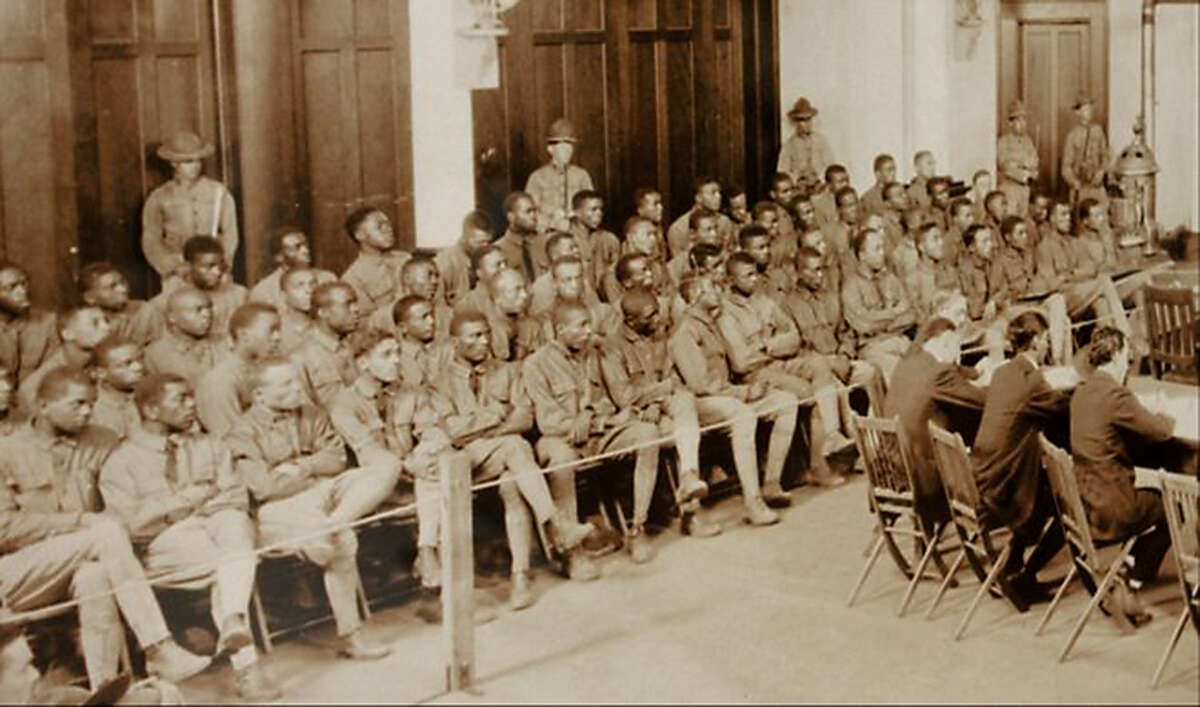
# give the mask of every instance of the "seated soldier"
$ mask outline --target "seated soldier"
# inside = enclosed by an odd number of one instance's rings
[[[782,300],[783,307],[796,323],[802,339],[802,345],[823,357],[833,373],[843,384],[865,388],[869,397],[877,406],[883,399],[881,372],[869,362],[856,359],[857,351],[854,333],[850,330],[842,316],[842,306],[837,287],[829,285],[829,276],[825,273],[822,255],[817,251],[806,246],[797,251],[797,285]],[[842,416],[843,421],[850,419],[843,395]]]
[[[840,291],[843,280],[843,274],[846,270],[844,266],[847,261],[843,261],[835,251],[829,247],[823,231],[818,229],[812,229],[799,233],[798,244],[800,249],[807,248],[818,253],[822,259],[822,266],[825,279],[825,288],[832,291],[835,297],[840,297]]]
[[[994,260],[997,245],[994,232],[989,226],[976,224],[963,233],[964,256],[959,261],[959,285],[968,302],[968,315],[971,320],[983,320],[989,322],[994,320],[1000,307],[1006,304],[1010,289],[1005,277],[1005,271],[997,266]]]
[[[482,248],[489,245],[494,237],[491,221],[485,212],[477,210],[470,212],[464,217],[460,236],[455,244],[439,250],[434,259],[441,277],[445,305],[452,307],[475,286],[475,276],[472,261],[473,255]]]
[[[927,222],[935,223],[944,232],[948,229],[951,221],[949,212],[951,203],[950,191],[951,181],[948,177],[940,176],[934,176],[927,181],[927,189],[929,200],[928,206],[924,209]]]
[[[729,218],[736,228],[750,224],[752,216],[749,210],[748,197],[744,189],[740,185],[732,184],[725,184],[722,189],[725,195],[726,206],[722,212]]]
[[[581,249],[576,240],[571,234],[563,232],[550,232],[546,239],[546,255],[550,264],[550,270],[540,274],[529,289],[529,316],[540,317],[552,310],[556,297],[556,291],[553,271],[555,263],[566,258],[578,259],[583,265],[582,293],[581,297],[586,306],[592,307],[600,304],[600,300],[591,282],[592,276],[588,262],[581,256]]]
[[[858,201],[862,206],[863,215],[874,213],[882,213],[885,207],[885,197],[884,190],[888,183],[896,182],[896,166],[895,159],[889,154],[882,153],[876,156],[873,161],[873,170],[875,181],[871,188],[858,197]],[[840,208],[841,196],[837,194]]]
[[[237,309],[230,321],[230,335],[231,349],[209,369],[201,374],[195,389],[198,418],[204,429],[218,438],[223,437],[230,431],[250,403],[242,395],[243,384],[253,367],[261,360],[277,355],[280,337],[279,317],[275,309],[266,304],[251,302]]]
[[[544,231],[550,224],[541,218],[534,199],[528,193],[517,191],[509,194],[504,201],[503,208],[507,221],[507,229],[493,244],[504,256],[510,268],[520,272],[528,283],[532,283],[536,277],[547,269],[549,264],[545,259]],[[562,211],[562,220],[565,221],[565,211]]]
[[[1067,310],[1072,321],[1079,321],[1091,313],[1095,319],[1108,322],[1128,335],[1130,328],[1121,298],[1109,276],[1102,274],[1086,254],[1086,248],[1071,233],[1071,210],[1069,204],[1059,201],[1052,207],[1050,218],[1052,228],[1046,231],[1036,249],[1037,274],[1051,289],[1061,290],[1066,300]]]
[[[550,303],[537,317],[541,323],[540,341],[552,340],[554,329],[554,311],[561,303],[574,303],[586,307],[594,329],[601,338],[617,328],[620,320],[619,307],[620,298],[613,300],[613,304],[587,301],[583,261],[575,257],[567,256],[555,262],[551,268],[552,284],[554,296]],[[615,269],[622,289],[621,298],[626,287],[633,287],[635,277],[638,283],[644,284],[649,282],[649,270],[645,268],[646,258],[639,254],[627,254],[618,259]],[[635,262],[635,268],[628,267],[631,261]]]
[[[14,382],[18,385],[31,374],[52,354],[59,344],[56,318],[54,314],[32,306],[29,290],[29,279],[24,269],[18,265],[0,259],[0,364],[12,374]]]
[[[1034,250],[1047,231],[1052,229],[1049,220],[1052,201],[1049,195],[1031,191],[1028,214],[1025,219],[1029,231],[1030,249]]]
[[[493,245],[486,245],[476,250],[472,256],[472,270],[475,283],[474,287],[457,301],[455,305],[455,312],[470,309],[483,311],[489,301],[491,296],[488,290],[488,284],[495,275],[502,270],[511,269],[503,253]]]
[[[191,286],[208,293],[212,308],[212,324],[209,335],[217,342],[223,342],[228,332],[228,324],[233,311],[248,300],[248,292],[244,286],[232,282],[226,277],[229,268],[222,245],[218,240],[210,236],[194,236],[185,242],[183,254],[187,270],[177,284],[155,297],[151,302],[161,313],[165,313],[169,305],[171,291],[181,286]]]
[[[784,209],[772,201],[760,201],[754,205],[752,223],[739,229],[739,248],[740,246],[740,234],[742,230],[751,226],[764,229],[768,237],[771,270],[785,266],[788,253],[794,253],[796,246],[795,231],[791,224],[791,219],[789,215],[786,227],[782,219],[786,215]]]
[[[0,440],[0,548],[0,598],[10,611],[29,611],[71,599],[79,600],[79,643],[90,683],[95,688],[118,675],[118,660],[124,639],[122,616],[146,654],[146,672],[176,682],[205,670],[210,659],[189,653],[174,642],[144,572],[132,550],[128,534],[115,516],[92,512],[98,505],[94,479],[116,439],[110,432],[86,425],[95,388],[85,371],[64,367],[48,372],[38,387],[32,421]]]
[[[634,191],[633,200],[635,211],[635,215],[647,220],[656,228],[661,230],[663,218],[663,201],[661,193],[656,189],[645,187],[639,187]]]
[[[728,349],[730,366],[737,380],[749,383],[762,380],[772,387],[786,390],[801,400],[812,399],[816,406],[812,415],[812,437],[809,479],[823,486],[837,486],[845,480],[830,471],[826,458],[843,451],[854,443],[839,432],[839,405],[840,385],[823,356],[801,348],[801,338],[795,323],[779,303],[763,290],[755,263],[746,253],[735,253],[728,261],[729,288],[716,323]],[[762,489],[768,505],[783,507],[790,503],[789,495],[780,488],[769,486]]]
[[[975,223],[974,212],[971,202],[962,196],[951,202],[948,212],[949,216],[949,227],[945,231],[945,261],[956,267],[962,250],[962,235],[969,227]]]
[[[21,404],[25,410],[32,410],[38,386],[48,371],[63,366],[82,368],[86,367],[91,357],[91,352],[98,343],[108,335],[110,326],[102,310],[97,307],[80,306],[60,314],[57,319],[58,336],[62,343],[41,365],[38,369],[27,376],[18,388]]]
[[[700,243],[694,246],[689,250],[687,267],[682,274],[679,282],[675,283],[676,288],[689,276],[704,275],[710,278],[714,283],[719,284],[724,281],[726,252],[722,248],[712,245]]]
[[[677,502],[682,507],[707,495],[707,485],[700,479],[699,460],[699,427],[695,397],[675,379],[667,347],[667,335],[660,323],[659,302],[650,289],[638,286],[627,291],[621,301],[622,323],[607,335],[601,362],[602,378],[610,398],[621,412],[629,411],[633,418],[655,425],[662,436],[674,435],[678,464],[678,481]],[[693,515],[690,523],[683,528],[685,534],[715,535]]]
[[[282,296],[276,308],[280,316],[281,335],[279,353],[286,356],[290,356],[311,338],[315,325],[313,314],[312,294],[320,284],[318,270],[301,266],[288,269],[283,273],[280,283]]]
[[[1050,293],[1047,285],[1035,271],[1034,253],[1026,220],[1010,215],[1002,222],[1001,229],[1002,241],[993,259],[1003,272],[1003,278],[1009,291],[1002,309],[1003,323],[998,323],[994,331],[1000,333],[1011,319],[1021,312],[1036,307],[1047,319],[1050,327],[1051,349],[1051,361],[1056,364],[1065,363],[1071,359],[1073,339],[1071,335],[1066,300],[1062,293]],[[1035,300],[1040,293],[1047,293],[1038,304]],[[1026,304],[1016,304],[1013,300],[1025,300]]]
[[[889,253],[901,242],[906,230],[904,220],[904,215],[909,209],[909,204],[904,185],[897,182],[891,182],[884,187],[884,208],[874,214],[882,218],[881,228],[885,236],[885,249]],[[869,227],[869,224],[863,223],[864,227]]]
[[[513,610],[524,609],[533,603],[529,587],[530,532],[528,503],[539,526],[549,523],[551,543],[561,552],[569,554],[573,579],[595,579],[599,571],[581,554],[574,552],[594,529],[589,523],[578,523],[575,513],[556,507],[525,434],[533,427],[533,412],[521,379],[520,365],[498,361],[491,354],[488,320],[480,313],[465,311],[456,315],[451,325],[453,351],[442,372],[430,385],[431,417],[449,445],[466,457],[477,482],[500,478],[500,492],[505,508],[505,525],[512,554],[512,583],[510,600]],[[424,433],[416,454],[437,455],[441,450],[429,448],[429,435]]]
[[[973,206],[974,214],[974,221],[981,224],[985,223],[988,215],[986,204],[987,197],[993,190],[991,173],[985,169],[979,169],[972,175],[971,188],[967,195]]]
[[[306,392],[313,403],[326,410],[336,394],[344,387],[352,383],[357,375],[348,337],[358,330],[360,320],[356,292],[345,282],[334,282],[319,286],[313,293],[314,326],[308,340],[296,350],[292,357],[295,362]]]
[[[976,223],[990,227],[994,232],[998,232],[1001,224],[1008,213],[1007,195],[1003,191],[993,190],[986,195],[984,202],[984,218],[976,219]]]
[[[602,285],[603,276],[612,266],[620,255],[620,241],[615,234],[603,228],[604,209],[605,203],[603,198],[598,192],[589,189],[578,192],[571,198],[572,212],[569,232],[574,238],[579,250],[578,254],[584,262],[587,272],[588,284],[593,291],[597,291]],[[550,245],[548,241],[546,245],[548,256],[550,249]]]
[[[390,333],[395,331],[394,307],[396,302],[407,295],[415,295],[429,301],[435,312],[437,325],[436,338],[440,340],[446,337],[448,325],[452,315],[452,308],[445,304],[441,291],[440,274],[434,259],[420,254],[408,260],[401,269],[401,289],[392,303],[377,310],[366,323],[366,327]]]
[[[626,223],[624,228],[625,240],[622,247],[622,255],[644,255],[646,265],[649,269],[652,286],[659,296],[664,296],[670,291],[672,284],[663,253],[664,246],[661,234],[650,222],[639,217],[631,217]],[[603,287],[604,302],[616,305],[623,290],[614,266],[605,275]],[[725,241],[725,236],[721,233],[721,240]]]
[[[129,299],[129,283],[123,273],[109,262],[94,262],[84,266],[80,271],[78,278],[80,300],[84,305],[101,308],[110,324],[110,331],[144,347],[161,336],[163,329],[163,313],[159,308],[148,306],[146,301]]]
[[[925,225],[925,211],[915,208],[910,208],[902,214],[902,231],[896,241],[885,247],[887,251],[885,256],[889,267],[902,283],[906,283],[912,274],[912,270],[916,267],[920,257],[917,241],[921,227]]]
[[[807,194],[797,194],[792,201],[792,222],[794,226],[790,236],[785,234],[784,242],[773,244],[773,256],[778,264],[790,269],[794,267],[795,252],[799,247],[799,235],[810,230],[818,230],[823,227],[818,218],[812,199]]]
[[[824,238],[832,253],[845,263],[851,262],[854,257],[851,246],[854,234],[859,230],[860,214],[864,217],[872,212],[861,206],[858,196],[851,187],[847,186],[835,194],[836,198],[839,217],[837,221],[827,223],[821,227]]]
[[[276,307],[282,315],[286,302],[284,283],[284,276],[290,271],[300,269],[311,270],[318,285],[336,280],[336,275],[329,271],[312,267],[311,249],[307,235],[297,227],[285,226],[274,231],[269,240],[269,246],[272,257],[277,266],[272,272],[263,277],[250,289],[248,297],[252,301],[259,301]]]
[[[1090,260],[1098,273],[1111,276],[1118,294],[1127,304],[1151,279],[1151,273],[1147,271],[1136,271],[1117,278],[1117,272],[1122,266],[1121,257],[1117,249],[1117,241],[1109,225],[1108,209],[1107,205],[1089,197],[1079,202],[1076,239],[1081,258]]]
[[[724,251],[726,247],[726,243],[717,229],[717,219],[715,214],[695,210],[689,220],[690,231],[688,245],[686,249],[673,256],[667,265],[667,271],[673,285],[677,287],[679,281],[688,268],[691,249],[699,245],[706,245]],[[608,302],[613,303],[613,299]]]
[[[247,619],[256,570],[255,535],[246,488],[234,472],[229,450],[218,440],[195,432],[195,406],[190,385],[180,376],[158,373],[139,382],[134,398],[142,420],[108,457],[100,471],[99,489],[106,505],[128,527],[132,541],[143,550],[143,562],[152,576],[170,576],[169,585],[209,583],[213,623],[220,631],[216,652],[230,652],[239,696],[248,700],[273,700],[282,694],[257,667],[257,654]]]
[[[938,292],[961,290],[957,268],[945,258],[945,240],[942,229],[935,223],[926,223],[917,230],[916,242],[919,258],[902,281],[919,321],[928,321],[932,315],[935,297]]]
[[[971,382],[965,369],[957,364],[961,354],[961,338],[954,321],[939,316],[932,319],[921,329],[915,342],[897,366],[894,381],[883,403],[882,415],[897,418],[910,446],[914,478],[915,507],[926,533],[933,535],[936,528],[944,527],[951,517],[936,464],[928,428],[930,420],[941,428],[962,433],[968,439],[972,439],[976,431],[972,425],[979,418],[963,414],[967,410],[980,410],[984,405],[985,391]]]
[[[901,357],[911,344],[905,332],[916,323],[915,314],[898,278],[886,268],[884,253],[884,235],[878,230],[865,228],[856,234],[853,245],[858,264],[854,270],[845,273],[841,291],[843,315],[858,340],[860,358],[872,364],[882,372],[885,385],[890,383],[892,373]]]
[[[486,317],[491,328],[490,342],[493,354],[498,360],[508,362],[522,360],[539,347],[544,339],[542,329],[543,323],[537,319],[529,316],[528,307],[529,300],[527,286],[519,271],[506,269],[495,274],[490,280],[481,283],[485,297],[478,298],[483,306],[478,311]],[[459,311],[469,311],[465,307]]]
[[[1093,334],[1088,350],[1088,362],[1095,370],[1075,388],[1070,404],[1070,445],[1081,498],[1087,513],[1093,536],[1098,541],[1121,542],[1132,537],[1138,537],[1118,575],[1128,591],[1123,598],[1118,592],[1118,600],[1135,625],[1149,619],[1139,605],[1135,593],[1143,584],[1154,580],[1171,541],[1160,494],[1155,490],[1135,487],[1135,474],[1130,442],[1138,439],[1160,444],[1172,439],[1176,421],[1169,415],[1148,411],[1125,385],[1130,365],[1129,345],[1125,335],[1113,327],[1099,327]]]
[[[342,281],[354,288],[362,317],[367,320],[381,307],[389,306],[402,288],[401,269],[410,257],[409,252],[398,249],[390,218],[382,210],[369,206],[363,206],[350,213],[343,224],[349,238],[356,244],[358,255],[342,275]]]
[[[689,244],[689,234],[693,231],[690,222],[692,214],[698,212],[714,214],[717,218],[717,229],[726,247],[732,247],[735,228],[730,218],[720,213],[722,200],[721,185],[717,179],[706,176],[702,176],[695,181],[695,204],[690,210],[679,217],[670,225],[666,235],[667,255],[673,257],[685,251]]]
[[[780,489],[783,470],[791,445],[797,421],[799,401],[791,394],[781,389],[772,389],[762,380],[746,385],[733,385],[727,362],[727,348],[714,323],[722,306],[721,292],[710,277],[701,274],[687,277],[681,287],[681,293],[688,305],[668,342],[670,357],[686,389],[693,395],[698,423],[705,426],[730,421],[730,438],[735,465],[743,496],[748,522],[757,526],[775,524],[780,517],[764,503],[759,480],[756,435],[759,413],[773,424],[763,471],[763,486]],[[685,534],[702,534],[710,525],[695,525],[698,501],[681,504],[681,526]]]
[[[208,294],[201,290],[188,286],[180,286],[168,295],[165,316],[165,328],[161,337],[146,346],[144,360],[148,373],[169,373],[182,376],[195,386],[202,375],[212,368],[217,358],[218,347],[210,333],[212,325],[212,307]]]
[[[358,540],[349,524],[366,515],[391,495],[399,478],[399,469],[391,464],[360,460],[357,468],[348,469],[345,448],[324,412],[308,403],[295,365],[286,359],[267,358],[254,363],[242,387],[252,403],[225,439],[232,453],[235,471],[247,486],[257,510],[259,543],[297,554],[323,569],[325,586],[339,638],[338,654],[353,659],[377,659],[390,654],[390,648],[370,642],[362,634],[356,594],[360,583],[356,559]]]
[[[847,169],[842,164],[831,164],[826,169],[824,175],[824,184],[810,197],[815,211],[815,223],[818,228],[836,222],[839,217],[836,196],[841,190],[850,187],[850,177]]]
[[[925,211],[932,205],[928,189],[929,182],[933,179],[936,168],[936,161],[931,151],[927,150],[920,150],[914,156],[915,175],[907,187],[906,194],[909,203]]]
[[[749,256],[755,264],[761,285],[767,294],[778,301],[783,295],[794,287],[795,280],[793,267],[777,267],[772,264],[772,240],[769,232],[760,225],[752,224],[741,229],[738,234],[739,250]]]
[[[566,466],[583,458],[613,451],[635,449],[633,512],[626,540],[633,561],[640,564],[651,560],[652,552],[644,529],[657,476],[659,450],[656,426],[634,418],[630,410],[619,411],[604,387],[600,363],[600,354],[587,309],[577,303],[563,303],[555,310],[553,317],[555,337],[526,359],[522,369],[525,387],[532,402],[537,426],[541,433],[536,445],[538,460],[556,470],[550,473],[551,488],[556,504],[566,520],[574,521],[578,516],[575,482],[575,466]]]
[[[1010,556],[1000,575],[1000,588],[1021,612],[1027,611],[1030,604],[1049,600],[1049,585],[1038,583],[1037,574],[1060,550],[1064,542],[1048,480],[1042,468],[1042,452],[1038,437],[1051,421],[1065,419],[1070,393],[1052,390],[1040,370],[1049,352],[1049,332],[1046,319],[1037,311],[1027,311],[1015,317],[1008,325],[1008,334],[1014,353],[1013,358],[995,370],[991,378],[979,430],[971,454],[982,504],[988,514],[1011,529]],[[1031,545],[1034,549],[1026,559],[1025,552]],[[1054,521],[1049,530],[1042,532],[1049,521]]]
[[[779,233],[785,237],[790,236],[794,238],[795,226],[792,220],[791,213],[794,207],[794,201],[801,192],[789,174],[777,172],[770,178],[768,193],[769,201],[759,202],[755,206],[755,212],[760,205],[767,204],[776,206]],[[757,221],[757,217],[752,211],[752,217]]]
[[[437,374],[439,344],[435,340],[435,333],[439,327],[432,303],[425,298],[415,295],[408,295],[397,302],[393,307],[393,317],[396,322],[395,333],[385,332],[395,337],[398,343],[400,354],[400,379],[408,385],[417,388],[425,387]]]
[[[141,420],[134,397],[135,389],[144,376],[143,353],[141,345],[117,335],[109,334],[92,351],[88,368],[96,383],[97,395],[89,422],[93,425],[106,428],[124,439],[140,425]]]

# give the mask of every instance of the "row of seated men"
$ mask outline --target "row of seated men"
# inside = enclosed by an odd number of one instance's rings
[[[653,556],[644,528],[659,466],[659,441],[674,442],[683,533],[702,537],[718,531],[697,512],[706,490],[698,459],[699,426],[728,421],[749,523],[771,525],[790,498],[780,484],[801,401],[813,404],[809,479],[824,486],[841,483],[827,459],[849,447],[847,387],[863,385],[880,401],[918,321],[937,312],[999,332],[1025,294],[1041,294],[1037,280],[1064,287],[1067,314],[1078,316],[1111,300],[1111,287],[1059,205],[1034,250],[1026,222],[1011,216],[995,226],[971,223],[964,208],[936,197],[918,219],[888,187],[890,211],[860,216],[854,191],[837,188],[838,221],[818,227],[812,201],[777,174],[768,200],[754,206],[749,224],[733,226],[715,180],[699,180],[694,207],[663,232],[661,195],[643,190],[620,238],[603,229],[603,198],[592,191],[576,193],[570,232],[538,233],[533,199],[517,191],[506,200],[507,230],[495,241],[485,217],[468,214],[459,243],[427,259],[399,251],[387,214],[367,207],[348,216],[345,228],[360,254],[341,277],[314,267],[305,235],[283,230],[271,242],[279,267],[250,290],[229,280],[225,251],[215,238],[197,235],[184,244],[181,282],[147,303],[130,299],[124,274],[105,262],[88,265],[80,274],[80,305],[55,317],[30,306],[27,274],[16,264],[0,263],[0,359],[16,388],[0,453],[6,553],[0,560],[0,592],[9,610],[30,610],[72,596],[81,598],[81,646],[93,685],[113,673],[118,609],[149,656],[149,669],[171,678],[187,677],[208,663],[171,643],[149,589],[130,589],[144,573],[186,574],[196,557],[218,558],[209,572],[221,649],[231,652],[243,698],[276,694],[258,666],[245,622],[258,546],[293,552],[322,567],[344,655],[377,658],[387,650],[362,638],[356,604],[355,535],[346,526],[388,500],[402,475],[413,479],[418,519],[418,573],[431,590],[438,579],[438,460],[451,448],[465,456],[480,481],[498,478],[513,559],[511,601],[515,609],[529,606],[531,521],[544,527],[573,579],[594,579],[599,571],[582,547],[594,529],[578,519],[575,472],[579,459],[634,447],[633,512],[625,544],[636,563]],[[760,416],[773,425],[760,476],[754,429]],[[1109,313],[1124,323],[1119,301]]]

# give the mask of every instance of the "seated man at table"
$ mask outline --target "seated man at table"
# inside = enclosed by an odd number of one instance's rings
[[[390,654],[390,649],[364,638],[357,602],[358,575],[357,536],[349,524],[370,513],[394,491],[401,471],[393,464],[368,460],[362,467],[347,469],[346,449],[325,412],[309,404],[296,365],[286,359],[266,358],[253,365],[242,387],[251,406],[233,426],[225,441],[231,449],[235,471],[248,488],[257,508],[259,543],[301,556],[323,570],[325,588],[335,620],[339,655],[353,659],[378,659]]]
[[[1079,490],[1096,541],[1119,541],[1138,536],[1128,558],[1133,564],[1123,566],[1119,574],[1130,593],[1124,596],[1118,591],[1118,601],[1124,603],[1123,609],[1135,626],[1149,619],[1132,593],[1154,579],[1171,541],[1160,494],[1153,490],[1135,488],[1134,461],[1129,444],[1129,436],[1160,443],[1172,439],[1175,421],[1170,415],[1149,411],[1124,384],[1129,371],[1130,357],[1127,337],[1117,329],[1108,326],[1096,328],[1087,351],[1088,361],[1095,370],[1077,386],[1070,403],[1070,443]]]
[[[1081,321],[1090,313],[1099,321],[1106,321],[1127,334],[1131,330],[1119,295],[1111,279],[1100,272],[1096,265],[1086,254],[1086,247],[1075,237],[1071,235],[1071,209],[1069,204],[1060,201],[1052,207],[1050,218],[1052,228],[1047,230],[1036,249],[1037,274],[1052,289],[1062,291],[1066,299],[1068,313],[1073,321]]]
[[[979,429],[971,454],[983,507],[992,519],[1008,526],[1012,531],[1010,542],[1011,554],[1000,577],[1000,588],[1021,612],[1027,611],[1030,604],[1049,600],[1049,586],[1037,582],[1037,574],[1057,553],[1064,543],[1047,477],[1043,470],[1039,434],[1066,416],[1069,397],[1067,393],[1053,390],[1040,370],[1049,352],[1049,330],[1046,318],[1034,310],[1017,315],[1008,325],[1008,335],[1015,357],[996,369],[991,379]],[[1027,560],[1024,550],[1036,546]],[[1051,527],[1042,533],[1048,521],[1052,521]]]
[[[846,273],[841,292],[844,318],[859,339],[859,357],[874,365],[882,372],[886,384],[890,382],[894,369],[911,342],[905,332],[916,323],[915,314],[899,280],[886,266],[883,232],[878,230],[864,228],[855,235],[852,248],[858,260],[857,269]]]

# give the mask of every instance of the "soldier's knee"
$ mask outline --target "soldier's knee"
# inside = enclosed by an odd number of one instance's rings
[[[119,546],[128,546],[130,542],[128,532],[124,525],[114,516],[104,514],[93,517],[86,531],[99,543],[108,546],[114,545]]]
[[[333,548],[336,556],[353,558],[357,554],[358,548],[358,539],[356,534],[353,529],[343,529],[333,533]]]
[[[85,597],[107,592],[111,587],[107,572],[99,562],[89,561],[81,564],[76,570],[72,584],[73,593],[75,597]]]

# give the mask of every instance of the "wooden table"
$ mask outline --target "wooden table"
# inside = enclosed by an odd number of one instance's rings
[[[1200,446],[1200,387],[1179,383],[1158,380],[1151,377],[1136,376],[1129,379],[1128,386],[1135,394],[1143,405],[1153,412],[1168,414],[1175,418],[1174,438],[1194,446]]]

